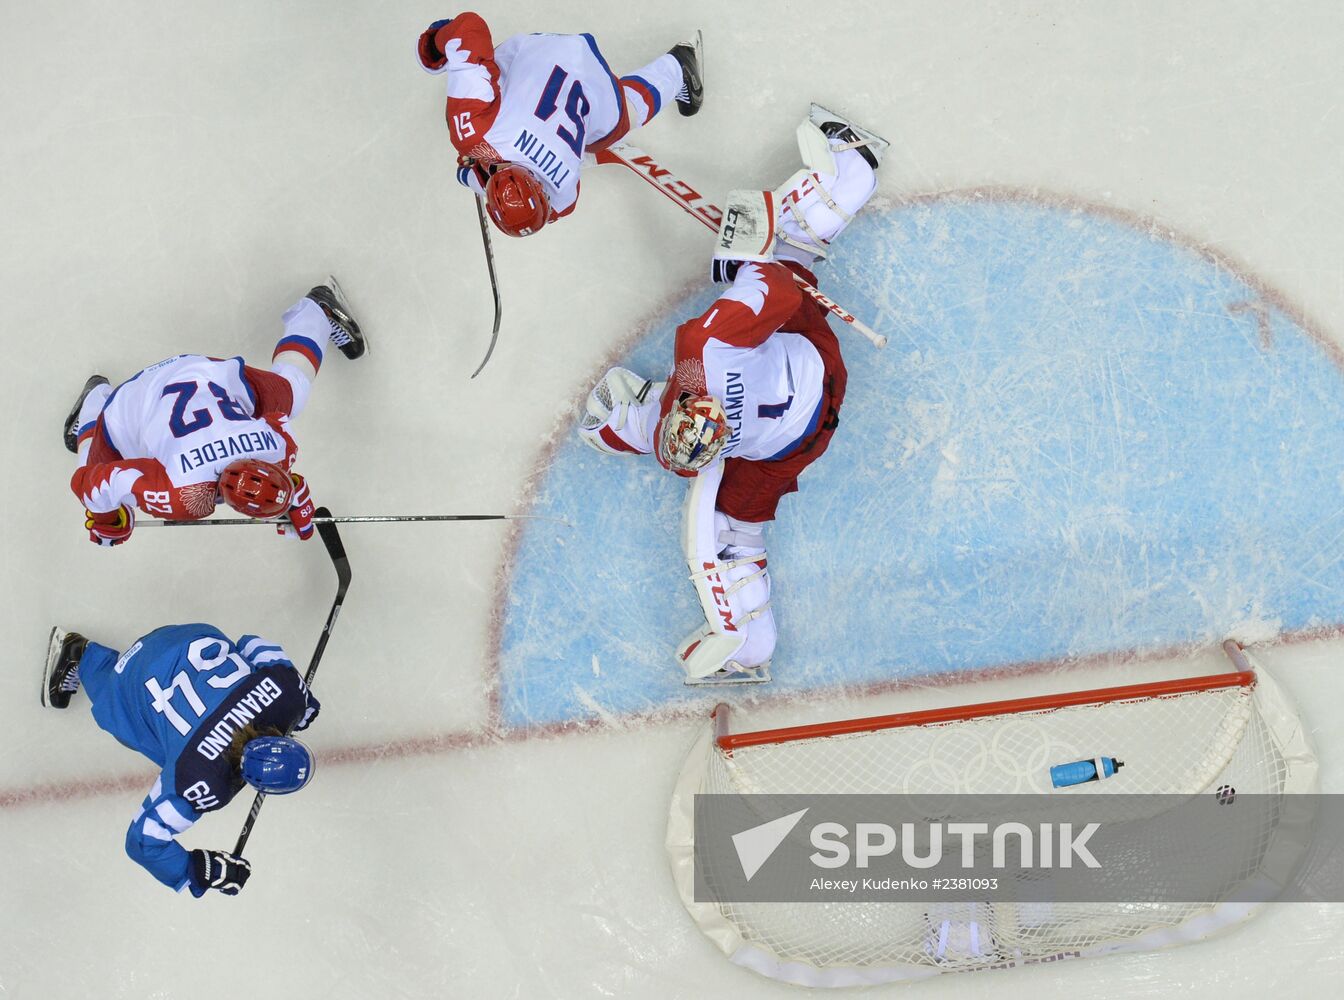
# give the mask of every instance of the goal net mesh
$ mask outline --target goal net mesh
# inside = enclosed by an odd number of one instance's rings
[[[1199,794],[1230,785],[1238,794],[1301,791],[1314,784],[1315,764],[1291,708],[1263,673],[1259,683],[1241,681],[1207,689],[1155,696],[1147,694],[1068,707],[1045,707],[959,720],[868,729],[842,735],[804,735],[761,744],[721,746],[711,735],[692,758],[699,777],[684,775],[684,789],[713,794],[1072,794]],[[828,902],[691,904],[683,887],[683,898],[704,929],[738,961],[775,977],[815,985],[846,985],[992,966],[1002,962],[1045,961],[1136,947],[1155,947],[1206,935],[1212,903]],[[1116,777],[1067,790],[1050,787],[1051,765],[1093,758],[1099,752],[1125,761]],[[1252,877],[1273,835],[1270,827],[1252,844],[1241,880]],[[1135,843],[1134,863],[1162,867],[1150,856],[1153,845]],[[1223,915],[1222,924],[1247,916],[1250,906]]]

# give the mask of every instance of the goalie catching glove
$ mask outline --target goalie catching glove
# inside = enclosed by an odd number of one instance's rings
[[[584,443],[604,454],[649,454],[653,449],[653,441],[659,413],[659,398],[666,383],[656,383],[624,368],[614,367],[607,372],[588,395],[579,423],[579,436]]]

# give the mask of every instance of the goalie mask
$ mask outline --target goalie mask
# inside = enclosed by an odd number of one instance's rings
[[[692,475],[709,465],[718,457],[729,435],[731,429],[722,406],[712,395],[686,397],[677,402],[658,425],[656,455],[663,467],[682,475]]]

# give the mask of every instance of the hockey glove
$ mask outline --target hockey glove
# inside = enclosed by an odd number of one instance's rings
[[[485,188],[492,174],[499,168],[503,161],[497,156],[492,156],[477,146],[472,155],[463,154],[458,156],[459,176],[459,182],[475,191],[474,187],[467,183],[461,171],[466,170],[475,178],[480,187],[480,193],[484,193]],[[482,155],[475,155],[477,151],[481,151]]]
[[[711,281],[718,283],[726,283],[730,284],[734,282],[742,261],[714,257],[711,262]]]
[[[435,39],[440,29],[451,23],[451,19],[442,19],[434,22],[420,35],[417,46],[418,55],[423,67],[431,73],[438,73],[446,64],[446,56],[439,47]]]
[[[85,526],[89,533],[89,541],[104,547],[109,547],[121,544],[129,538],[134,528],[135,512],[133,508],[122,504],[115,512],[95,513],[86,510]]]
[[[295,538],[306,541],[313,536],[314,528],[312,521],[315,508],[306,482],[302,476],[296,473],[290,473],[295,488],[288,513],[289,523],[281,523],[277,525],[277,534],[287,538]]]
[[[307,729],[315,720],[320,712],[320,704],[316,698],[308,690],[307,697],[307,703],[304,714],[300,720],[293,727],[293,731],[297,732],[301,732]]]
[[[213,889],[229,896],[237,895],[250,877],[251,865],[244,859],[222,851],[207,851],[198,849],[190,852],[191,876],[194,888],[203,891]]]

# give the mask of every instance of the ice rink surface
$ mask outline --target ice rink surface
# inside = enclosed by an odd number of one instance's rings
[[[0,768],[0,997],[116,997],[779,997],[798,992],[732,966],[698,932],[676,898],[661,848],[671,784],[713,698],[682,688],[670,652],[697,616],[674,535],[681,487],[652,463],[617,463],[580,448],[571,431],[578,401],[608,363],[663,374],[675,324],[707,303],[705,231],[614,166],[589,171],[575,216],[527,241],[495,240],[506,312],[499,347],[480,379],[467,381],[488,343],[491,304],[471,200],[452,180],[440,82],[418,69],[413,40],[444,8],[366,3],[93,4],[3,5],[0,38],[0,304],[10,390],[0,397],[7,490],[0,724],[9,735]],[[708,99],[694,120],[667,113],[634,138],[718,199],[731,187],[775,186],[798,166],[792,133],[811,99],[846,112],[893,140],[876,199],[819,273],[822,287],[891,337],[885,353],[842,331],[851,382],[838,437],[768,533],[782,640],[769,690],[728,694],[751,723],[799,722],[1223,669],[1211,649],[1229,632],[1267,641],[1258,654],[1297,700],[1321,758],[1324,791],[1344,791],[1338,769],[1344,526],[1344,113],[1339,110],[1344,13],[1335,4],[865,3],[729,5],[690,2],[657,13],[601,0],[570,9],[482,3],[497,40],[522,30],[592,31],[618,74],[704,28]],[[87,544],[56,429],[91,370],[118,380],[180,351],[268,359],[286,306],[329,272],[338,274],[373,348],[357,366],[331,356],[295,429],[315,497],[341,513],[558,513],[574,525],[352,525],[343,532],[356,580],[318,676],[320,778],[300,796],[267,805],[248,850],[255,876],[238,899],[173,897],[124,857],[121,840],[153,771],[94,727],[82,699],[65,715],[41,709],[36,695],[47,629],[56,622],[120,647],[159,624],[198,620],[274,638],[306,659],[332,596],[326,556],[253,529],[143,530],[114,552]],[[1220,939],[1167,952],[890,986],[925,996],[1252,997],[1321,993],[1344,972],[1344,906],[1275,907]],[[245,807],[236,804],[186,834],[188,847],[232,845]]]

